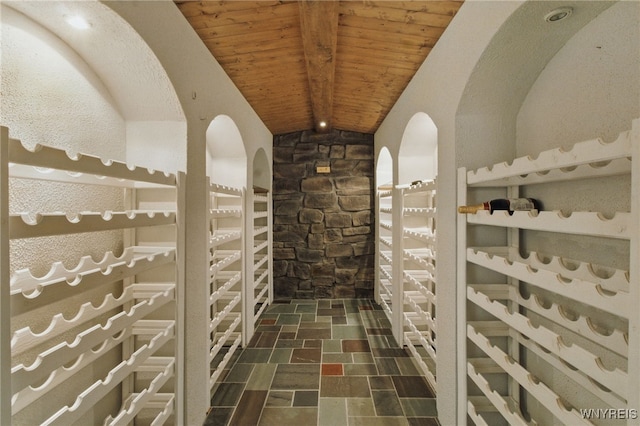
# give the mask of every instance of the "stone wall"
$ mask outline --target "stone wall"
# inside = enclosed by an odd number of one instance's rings
[[[273,227],[274,291],[275,299],[310,298],[373,298],[375,237],[373,188],[374,182],[373,135],[333,130],[329,133],[316,133],[312,131],[298,132],[274,136]],[[330,166],[330,173],[318,173],[317,167]]]

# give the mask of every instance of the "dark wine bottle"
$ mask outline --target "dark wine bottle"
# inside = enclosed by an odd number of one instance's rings
[[[498,210],[508,211],[510,215],[515,211],[522,211],[541,210],[541,205],[538,200],[531,198],[508,198],[504,199],[495,199],[477,205],[461,206],[457,209],[459,213],[469,213],[474,214],[481,210],[487,210],[491,213]]]

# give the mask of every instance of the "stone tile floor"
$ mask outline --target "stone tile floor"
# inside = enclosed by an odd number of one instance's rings
[[[425,380],[420,374],[409,353],[397,346],[384,311],[373,301],[357,299],[341,300],[298,300],[271,304],[259,320],[256,332],[247,348],[235,352],[215,387],[205,425],[256,425],[303,426],[312,425],[353,426],[438,425],[435,396]]]

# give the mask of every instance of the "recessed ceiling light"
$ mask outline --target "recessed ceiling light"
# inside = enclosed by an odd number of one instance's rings
[[[67,23],[73,27],[77,29],[89,29],[91,26],[89,22],[84,18],[82,16],[76,15],[69,15],[64,17]]]
[[[546,15],[544,19],[548,22],[557,22],[567,18],[572,14],[573,9],[570,7],[562,7],[553,10]]]

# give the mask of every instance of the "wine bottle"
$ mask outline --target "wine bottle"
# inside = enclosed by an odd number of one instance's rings
[[[511,214],[515,211],[522,211],[541,210],[541,205],[538,200],[530,198],[509,198],[505,199],[496,199],[475,205],[461,206],[457,209],[459,213],[469,213],[474,214],[481,210],[487,210],[491,213],[496,210],[506,210]]]

